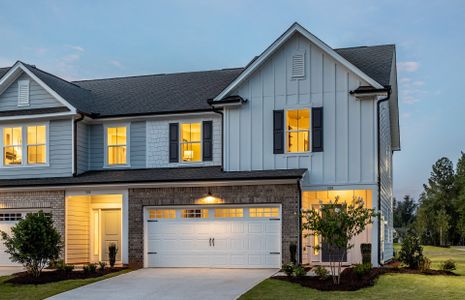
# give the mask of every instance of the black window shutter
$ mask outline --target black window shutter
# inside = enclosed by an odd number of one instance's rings
[[[179,162],[179,124],[177,123],[170,123],[169,126],[169,162],[171,163],[175,162]]]
[[[283,154],[284,152],[284,110],[276,110],[274,111],[273,112],[273,153],[276,154]]]
[[[315,107],[313,108],[312,109],[312,126],[311,130],[312,138],[312,152],[322,152],[323,150],[323,107]]]
[[[212,134],[213,136],[212,127],[212,121],[204,121],[203,124],[203,128],[202,132],[203,138],[203,144],[202,148],[203,152],[203,161],[212,161],[213,157],[213,152],[212,154],[213,148],[213,139]]]

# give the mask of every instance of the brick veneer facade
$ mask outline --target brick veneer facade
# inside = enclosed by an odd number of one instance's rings
[[[289,244],[298,240],[300,232],[298,227],[299,205],[300,192],[297,184],[281,184],[279,185],[253,185],[206,187],[188,187],[166,188],[134,189],[129,189],[129,226],[128,230],[129,238],[129,265],[134,268],[139,268],[143,267],[144,249],[143,216],[143,210],[145,206],[190,205],[195,204],[195,200],[204,197],[209,191],[216,197],[223,199],[225,204],[257,204],[276,203],[282,205],[282,256],[283,262],[288,262],[290,257],[289,252]]]
[[[42,210],[51,211],[55,226],[64,239],[65,231],[65,191],[31,191],[29,192],[0,192],[0,209],[9,209],[28,210]]]

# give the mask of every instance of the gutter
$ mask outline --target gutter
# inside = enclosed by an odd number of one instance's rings
[[[73,145],[74,143],[73,152],[73,171],[72,175],[73,177],[77,176],[77,151],[77,123],[81,121],[85,118],[85,115],[84,114],[80,114],[80,117],[76,119],[74,119],[73,134]]]
[[[377,103],[377,161],[377,176],[378,196],[377,203],[378,211],[381,212],[381,174],[380,176],[381,163],[380,156],[381,152],[380,145],[381,145],[380,140],[380,110],[381,104],[389,100],[391,95],[391,88],[386,89],[387,95],[386,97],[378,100]],[[378,217],[378,263],[381,267],[384,263],[381,260],[381,239],[380,241],[381,233],[381,214]]]

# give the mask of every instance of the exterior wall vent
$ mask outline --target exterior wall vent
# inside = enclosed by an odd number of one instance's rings
[[[29,80],[19,80],[18,83],[18,106],[29,106],[30,102],[29,101],[30,92],[29,87],[30,83]]]
[[[303,50],[296,50],[292,57],[292,66],[291,77],[294,78],[301,78],[305,77],[305,51]]]

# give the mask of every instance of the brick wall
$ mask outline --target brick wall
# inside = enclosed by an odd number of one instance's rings
[[[273,203],[282,204],[282,252],[283,262],[289,262],[289,244],[292,242],[297,242],[300,231],[298,227],[298,206],[299,192],[297,184],[288,184],[284,185],[234,186],[212,187],[154,188],[150,189],[129,189],[129,265],[134,268],[139,268],[143,267],[143,242],[144,238],[143,229],[143,206],[193,205],[196,199],[203,197],[210,191],[216,197],[223,199],[225,204],[260,204]]]
[[[64,239],[65,229],[65,191],[31,191],[29,192],[0,192],[0,209],[26,209],[24,210],[37,209],[50,210],[52,213],[55,226]]]

